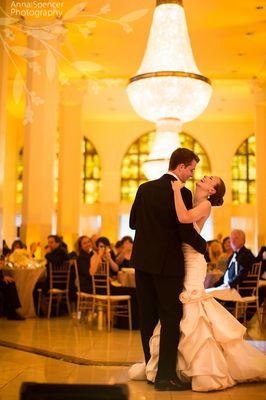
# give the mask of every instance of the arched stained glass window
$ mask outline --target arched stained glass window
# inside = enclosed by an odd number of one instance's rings
[[[256,173],[255,150],[255,135],[251,135],[240,145],[235,154],[233,159],[232,172],[232,200],[234,204],[247,204],[245,203],[254,204],[255,202],[255,198],[256,190],[255,186],[256,182]]]
[[[83,187],[83,202],[86,204],[92,204],[99,201],[100,191],[100,173],[101,175],[100,159],[98,154],[95,148],[91,142],[85,137],[84,137],[82,145],[83,159],[83,169],[82,173]]]
[[[23,147],[22,147],[19,152],[17,162],[17,171],[16,192],[16,204],[21,205],[23,201],[23,167],[24,169],[23,160],[23,155],[24,151]],[[58,141],[56,144],[56,155],[54,169],[54,202],[57,203],[58,201],[58,150],[59,152],[58,145]]]
[[[82,176],[83,184],[83,191],[82,189],[84,203],[89,204],[99,201],[100,177],[100,163],[99,156],[96,150],[93,145],[88,139],[84,137],[82,144],[83,164]],[[18,155],[17,168],[16,198],[16,203],[20,205],[23,201],[23,149],[22,147]],[[58,200],[58,164],[59,144],[57,140],[56,149],[56,154],[54,170],[54,200],[56,204]]]
[[[132,144],[129,148],[123,159],[122,164],[121,189],[121,200],[131,202],[133,201],[138,187],[141,183],[148,181],[142,169],[143,162],[147,160],[149,154],[155,137],[155,131],[151,131],[143,135]],[[186,185],[191,191],[193,189],[194,181],[209,173],[210,175],[210,163],[207,155],[201,145],[191,136],[184,132],[179,133],[181,147],[185,147],[195,152],[200,157],[200,161],[196,169],[194,177],[187,182]]]

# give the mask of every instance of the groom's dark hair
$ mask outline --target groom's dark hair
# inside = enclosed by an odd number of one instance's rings
[[[172,154],[170,158],[169,165],[169,170],[174,170],[179,164],[183,164],[187,167],[194,160],[198,163],[200,159],[199,158],[194,152],[186,148],[177,148]]]

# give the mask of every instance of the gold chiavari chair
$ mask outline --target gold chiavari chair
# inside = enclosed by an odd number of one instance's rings
[[[109,333],[111,329],[111,324],[115,316],[128,318],[129,329],[132,330],[131,303],[131,295],[110,295],[110,286],[109,263],[107,260],[103,260],[100,266],[97,271],[92,278],[93,289],[92,300],[92,315],[96,310],[101,310],[106,313],[107,325],[107,329]]]
[[[259,297],[258,293],[259,289],[259,281],[261,270],[261,262],[257,263],[254,263],[246,278],[240,283],[242,284],[237,285],[237,290],[242,297],[242,300],[236,301],[235,308],[235,317],[238,319],[241,314],[244,318],[244,325],[246,322],[247,310],[254,309],[257,311],[258,318],[260,329],[262,329],[259,307]]]
[[[75,282],[77,289],[77,293],[76,291],[77,297],[77,317],[78,319],[82,319],[82,317],[85,313],[89,313],[92,309],[92,299],[91,294],[90,294],[86,292],[82,292],[80,288],[80,282],[78,269],[77,262],[74,258],[72,261],[75,271],[75,278],[76,276]],[[89,269],[89,264],[88,267]]]
[[[44,295],[41,288],[37,291],[39,292],[38,299],[38,316],[39,314],[42,301],[48,302],[48,311],[47,318],[50,318],[53,302],[55,299],[56,307],[56,314],[58,317],[60,304],[64,301],[66,303],[69,315],[71,314],[71,311],[69,299],[69,292],[70,274],[72,261],[67,261],[60,265],[54,265],[50,263],[48,264],[49,272],[49,288],[48,293]]]

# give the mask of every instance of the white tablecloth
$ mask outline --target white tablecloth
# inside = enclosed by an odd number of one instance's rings
[[[217,287],[219,288],[208,288],[205,290],[207,294],[211,294],[214,297],[221,300],[228,301],[236,301],[241,300],[241,296],[240,295],[237,291],[236,289]]]
[[[117,279],[119,283],[123,286],[132,287],[136,287],[135,278],[135,270],[132,268],[127,268],[123,269],[123,267],[118,273]]]

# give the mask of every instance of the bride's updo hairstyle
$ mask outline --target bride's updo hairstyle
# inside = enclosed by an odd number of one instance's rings
[[[222,179],[220,178],[219,177],[220,181],[214,188],[216,191],[214,194],[210,195],[208,199],[210,202],[212,206],[221,206],[223,203],[223,196],[225,195],[226,189],[225,185]]]

